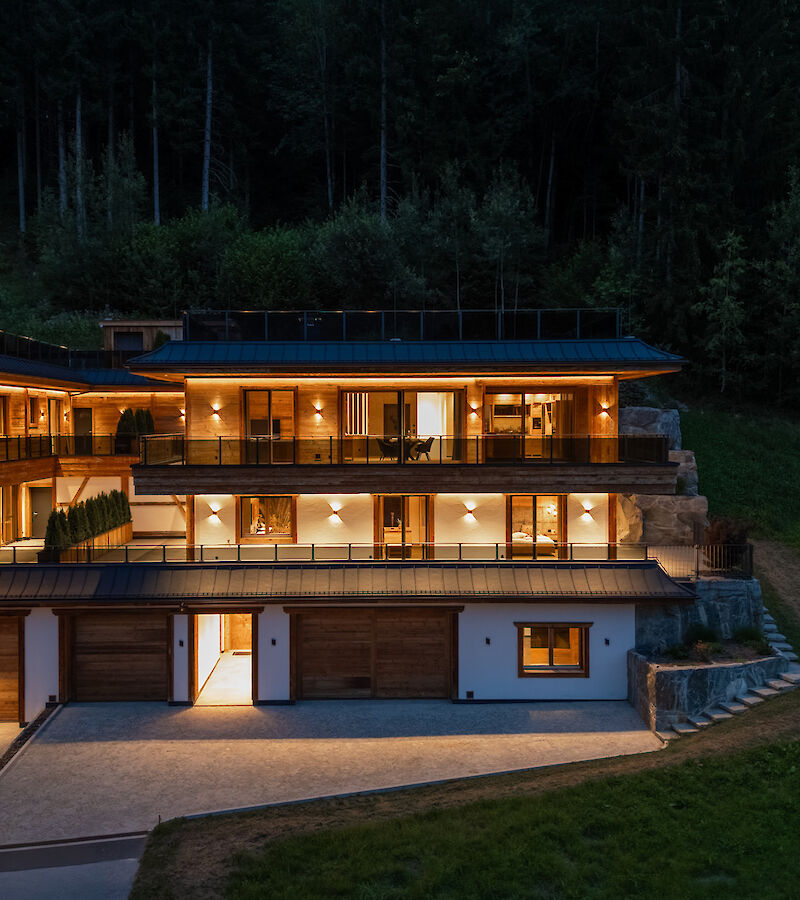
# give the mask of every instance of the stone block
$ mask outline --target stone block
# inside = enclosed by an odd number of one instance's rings
[[[764,702],[763,698],[759,697],[754,694],[748,693],[748,694],[736,697],[735,700],[748,707],[752,707]]]
[[[688,450],[669,450],[669,461],[678,463],[678,470],[677,477],[679,486],[678,493],[690,496],[697,496],[699,492],[699,484],[698,469],[695,457],[694,451]]]
[[[638,494],[623,495],[638,508],[641,518],[641,542],[659,545],[690,545],[702,540],[702,536],[708,524],[708,500],[702,496]],[[635,523],[635,515],[632,520],[626,508],[628,518],[621,528],[631,533],[636,531],[630,526]],[[618,540],[622,539],[620,535],[620,521],[618,515]]]
[[[681,449],[680,415],[677,409],[661,409],[653,407],[622,407],[620,411],[620,431],[624,434],[659,434],[668,436],[670,449]]]
[[[714,723],[724,721],[733,717],[731,713],[727,712],[720,708],[710,710],[707,714],[708,716]]]

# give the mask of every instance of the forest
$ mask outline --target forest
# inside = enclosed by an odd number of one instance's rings
[[[694,390],[794,407],[800,399],[800,169],[800,2],[778,0],[360,0],[5,0],[0,7],[0,328],[78,347],[96,345],[98,315],[174,316],[184,309],[624,307],[629,331],[691,359],[687,385]]]

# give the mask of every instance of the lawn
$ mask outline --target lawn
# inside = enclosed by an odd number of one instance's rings
[[[692,410],[681,414],[681,427],[684,447],[695,451],[699,469],[700,492],[709,497],[710,515],[715,516],[728,516],[750,521],[753,526],[753,536],[782,541],[800,550],[800,425],[768,415],[738,414],[713,410]]]
[[[791,896],[800,881],[800,857],[797,853],[796,815],[800,786],[800,742],[787,742],[720,758],[693,761],[644,773],[589,782],[540,796],[480,802],[465,808],[436,811],[377,824],[334,830],[268,843],[262,853],[243,857],[228,886],[230,898],[289,898],[346,897],[360,898],[653,897]]]

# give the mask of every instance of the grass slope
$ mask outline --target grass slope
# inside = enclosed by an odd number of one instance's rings
[[[482,802],[465,808],[439,811],[372,825],[333,830],[268,844],[261,854],[243,858],[229,886],[229,896],[246,900],[264,897],[304,900],[319,897],[404,898],[444,897],[461,898],[716,897],[729,896],[790,896],[799,883],[800,868],[795,827],[796,801],[800,794],[800,742],[792,742],[744,752],[728,758],[686,762],[680,766],[582,784],[533,799],[524,797]]]
[[[698,465],[701,493],[709,497],[709,515],[740,518],[751,522],[756,536],[785,542],[800,550],[800,425],[767,415],[740,415],[714,410],[692,410],[681,415],[683,446],[695,451]]]

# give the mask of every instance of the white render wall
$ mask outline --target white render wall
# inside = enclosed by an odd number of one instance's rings
[[[290,649],[289,616],[280,606],[267,606],[263,612],[257,615],[258,639],[258,701],[287,701],[290,697]]]
[[[458,619],[459,672],[458,697],[466,700],[467,691],[474,691],[474,700],[621,700],[627,698],[627,651],[635,645],[635,606],[623,604],[466,604]],[[593,623],[589,631],[589,678],[519,678],[516,622]]]
[[[32,722],[43,709],[51,696],[58,697],[59,685],[59,659],[58,618],[50,608],[35,608],[25,617],[24,704],[25,721]]]
[[[189,656],[188,637],[188,614],[174,614],[173,622],[173,701],[180,703],[189,701],[188,688],[188,660]]]
[[[297,497],[297,544],[372,545],[374,534],[373,496],[369,494],[347,494],[313,495],[305,494]],[[436,494],[433,503],[433,527],[435,544],[474,544],[476,552],[479,544],[506,544],[506,500],[503,494],[484,494],[471,492],[460,494]],[[567,494],[567,542],[587,545],[586,558],[597,558],[598,545],[606,545],[608,538],[608,493],[596,494]],[[195,499],[195,543],[211,546],[235,544],[236,539],[235,500],[232,495],[197,495]],[[580,548],[575,548],[575,558],[581,558]],[[499,554],[504,555],[505,547],[501,545]]]

